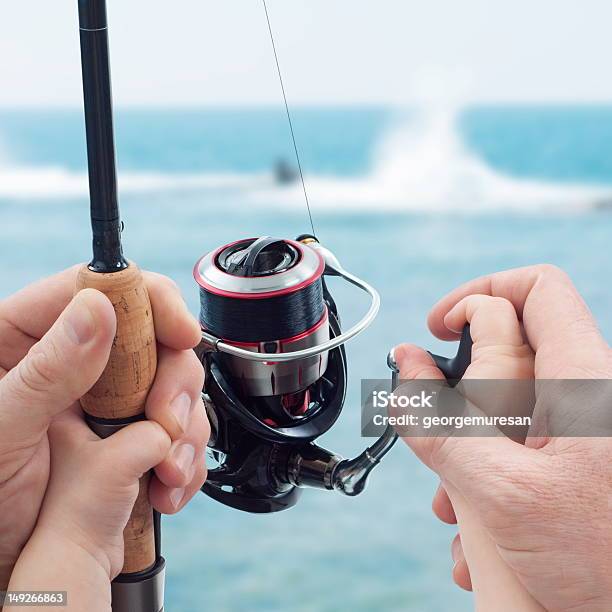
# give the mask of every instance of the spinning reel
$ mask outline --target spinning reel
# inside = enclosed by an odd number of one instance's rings
[[[399,439],[394,429],[390,426],[377,441],[356,458],[349,460],[316,445],[314,441],[333,426],[343,409],[347,385],[347,362],[344,344],[367,328],[377,315],[380,305],[379,295],[370,285],[343,269],[335,256],[311,235],[302,235],[295,241],[265,237],[234,242],[204,256],[194,267],[194,276],[200,288],[202,340],[197,352],[207,374],[203,396],[212,431],[209,450],[218,467],[210,469],[203,492],[221,503],[247,512],[266,513],[279,511],[295,506],[304,487],[338,491],[350,497],[363,492],[370,473]],[[325,281],[328,276],[340,277],[369,294],[371,301],[369,310],[358,324],[343,333],[337,307]],[[471,341],[468,325],[464,331],[458,354],[453,360],[431,355],[451,384],[461,378],[470,361]],[[398,383],[398,373],[391,353],[387,362],[394,373],[394,388]]]
[[[304,235],[293,241],[266,237],[235,242],[206,255],[196,265],[193,273],[200,287],[203,340],[197,351],[206,371],[206,381],[203,395],[212,430],[209,448],[219,467],[210,470],[203,492],[226,505],[246,511],[262,513],[279,511],[296,505],[303,487],[336,490],[351,496],[362,492],[370,472],[395,441],[366,451],[356,459],[349,461],[314,444],[314,440],[329,430],[339,417],[345,401],[347,380],[347,364],[344,343],[368,327],[377,315],[380,304],[378,293],[366,283],[344,270],[335,257],[312,236]],[[343,334],[337,308],[325,281],[326,276],[341,277],[371,295],[371,305],[363,320]]]

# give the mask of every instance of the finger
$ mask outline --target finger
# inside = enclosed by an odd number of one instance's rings
[[[449,524],[456,524],[457,520],[452,503],[447,493],[442,484],[440,484],[437,489],[432,502],[432,509],[437,518],[443,522]]]
[[[539,359],[535,366],[540,366],[539,377],[553,377],[562,373],[547,368],[546,356],[558,356],[554,363],[567,363],[565,374],[573,368],[586,368],[597,371],[608,354],[608,346],[601,336],[591,313],[567,275],[558,268],[546,264],[501,272],[470,281],[453,291],[434,306],[428,318],[428,324],[433,334],[442,339],[458,339],[458,330],[449,330],[444,321],[446,315],[460,300],[469,295],[480,294],[505,298],[511,302],[523,324],[530,344],[536,352],[545,349],[544,359]]]
[[[75,266],[67,270],[32,284],[4,300],[0,302],[0,365],[8,370],[15,366],[38,340],[47,332],[71,300],[73,296],[77,273],[81,266]]]
[[[210,428],[201,398],[204,376],[203,368],[193,351],[176,351],[161,347],[159,365],[154,385],[147,400],[146,413],[148,418],[159,423],[171,436],[173,444],[169,454],[156,468],[156,473],[161,482],[169,487],[176,488],[185,487],[193,478],[199,458],[207,444],[210,436]]]
[[[22,445],[26,440],[37,439],[46,429],[53,417],[68,408],[90,389],[99,378],[107,363],[116,329],[115,313],[109,300],[96,290],[88,289],[79,293],[39,342],[33,346],[24,359],[0,381],[0,430],[12,434],[5,444],[10,445],[11,441]]]
[[[462,330],[466,323],[470,323],[470,334],[473,341],[472,362],[465,374],[464,378],[494,379],[498,378],[515,379],[529,379],[534,377],[534,352],[526,341],[514,306],[504,298],[481,295],[470,295],[460,300],[445,317],[445,325],[450,329]],[[475,395],[469,397],[474,401],[479,395],[476,387],[472,391]]]
[[[155,472],[160,481],[165,485],[172,488],[185,488],[193,479],[198,467],[201,463],[210,434],[210,429],[203,404],[200,400],[198,409],[194,413],[187,433],[180,439],[173,443],[169,453],[160,464],[156,466]]]
[[[49,330],[73,297],[77,274],[82,266],[78,265],[33,284],[0,302],[0,367],[9,370],[19,363],[36,342]],[[196,347],[201,338],[201,331],[198,323],[188,310],[175,283],[166,277],[150,272],[143,272],[144,278],[150,297],[155,318],[156,336],[159,342],[175,349],[184,349]]]
[[[455,584],[464,590],[471,592],[473,590],[472,586],[471,577],[468,565],[464,558],[457,561],[454,566],[452,572],[453,582],[454,580]]]
[[[145,272],[144,276],[151,301],[153,310],[156,336],[158,342],[171,348],[179,350],[191,349],[197,346],[201,340],[201,332],[200,325],[189,311],[178,287],[170,278],[151,272]]]
[[[168,433],[174,441],[181,439],[188,431],[194,411],[201,406],[201,397],[204,381],[204,369],[193,351],[180,351],[160,346],[158,354],[158,367],[154,383],[146,402],[146,414],[147,418],[160,424]]]
[[[72,449],[85,443],[98,441],[100,439],[90,428],[85,421],[84,414],[79,404],[75,404],[52,420],[48,430],[49,440],[52,449],[60,449],[65,450]]]
[[[455,584],[464,590],[470,592],[473,590],[469,568],[469,567],[465,558],[460,558],[454,565],[452,571],[452,577]]]
[[[510,301],[504,298],[481,295],[470,295],[460,300],[448,313],[445,317],[444,322],[447,328],[458,332],[462,331],[466,323],[470,323],[470,334],[475,344],[482,348],[490,346],[506,345],[515,346],[522,346],[524,341],[520,323],[516,311]]]
[[[487,502],[488,508],[503,503],[501,496],[497,497],[496,492],[501,488],[508,490],[511,483],[516,481],[518,476],[535,471],[547,472],[542,466],[547,460],[532,449],[528,449],[504,436],[500,432],[498,437],[460,437],[456,435],[458,430],[454,430],[452,435],[414,436],[401,437],[422,462],[464,494],[465,498]],[[401,380],[436,380],[444,378],[442,374],[436,367],[430,355],[420,348],[410,345],[401,345],[395,349],[395,359],[400,371]]]
[[[454,563],[455,563],[461,559],[464,559],[464,555],[461,541],[461,537],[459,533],[457,533],[451,542],[451,556]]]
[[[167,433],[159,424],[149,421],[140,421],[127,426],[105,439],[98,442],[100,448],[97,452],[103,459],[103,463],[113,475],[115,482],[120,479],[119,484],[129,485],[160,463],[168,454],[171,444],[171,440]]]
[[[403,344],[394,348],[393,352],[396,363],[400,371],[400,380],[414,380],[418,379],[425,380],[445,380],[443,373],[437,367],[431,355],[421,348],[414,345],[407,344]]]
[[[460,534],[457,534],[454,538],[451,544],[451,555],[454,563],[452,573],[453,581],[461,588],[467,591],[472,591],[471,577],[462,546]]]
[[[166,514],[174,514],[182,509],[199,491],[206,480],[207,471],[203,454],[201,459],[198,463],[192,481],[184,488],[172,488],[165,485],[155,476],[152,478],[149,495],[153,507],[159,512]]]
[[[421,348],[410,344],[402,344],[393,349],[394,358],[399,371],[400,382],[415,380],[445,380],[443,373],[438,369],[431,355]],[[397,430],[404,442],[409,446],[419,459],[429,467],[433,469],[432,462],[433,455],[437,440],[431,438],[415,436],[409,436],[407,430]],[[396,392],[401,392],[401,385]],[[395,410],[391,406],[390,411]]]
[[[433,307],[428,318],[428,324],[433,334],[442,339],[452,340],[458,337],[460,330],[449,330],[444,324],[444,316],[462,299],[470,295],[478,294],[504,298],[511,302],[520,318],[525,320],[527,312],[544,303],[548,306],[541,314],[550,317],[557,314],[564,320],[580,318],[591,315],[569,278],[562,270],[550,265],[538,265],[500,272],[474,279],[453,290]],[[548,328],[542,335],[549,334]]]

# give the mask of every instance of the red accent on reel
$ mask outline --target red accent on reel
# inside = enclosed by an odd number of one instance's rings
[[[200,272],[200,267],[202,262],[208,255],[202,256],[196,263],[193,270],[193,275],[195,280],[200,287],[213,294],[225,297],[241,299],[264,299],[281,296],[298,291],[310,285],[322,276],[325,269],[325,263],[321,255],[313,249],[319,261],[317,268],[311,276],[297,285],[269,292],[255,293],[244,293],[228,291],[214,286],[204,280]],[[213,260],[216,264],[219,254],[227,248],[243,242],[247,242],[251,239],[237,241],[221,247],[216,250],[213,255]],[[303,256],[304,245],[292,240],[286,240],[287,243],[292,245]],[[292,270],[288,270],[275,275],[279,277],[285,274],[290,274]],[[220,273],[230,276],[223,270],[219,269]]]
[[[306,414],[310,405],[310,393],[309,388],[305,390],[297,393],[282,396],[281,401],[282,406],[289,416],[294,417],[299,417]]]

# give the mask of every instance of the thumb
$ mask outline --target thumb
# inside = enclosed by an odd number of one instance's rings
[[[167,456],[170,451],[172,442],[170,436],[159,423],[144,420],[131,424],[118,431],[108,438],[95,443],[102,448],[96,449],[104,473],[108,478],[117,484],[126,486],[134,483],[147,472],[161,463]]]
[[[172,442],[168,433],[156,422],[144,420],[133,423],[117,431],[107,438],[101,439],[87,426],[80,409],[66,411],[52,423],[49,429],[49,437],[54,460],[60,465],[64,465],[75,459],[87,469],[99,480],[122,487],[133,485],[147,472],[163,462],[170,450]]]
[[[24,359],[0,381],[0,431],[11,431],[11,438],[21,445],[39,436],[45,431],[53,417],[66,409],[92,388],[102,373],[107,363],[116,329],[116,318],[112,303],[101,293],[92,289],[86,289],[77,294],[51,328],[37,344],[33,346]]]
[[[525,482],[530,476],[542,473],[546,459],[538,450],[528,448],[509,439],[500,432],[495,436],[487,429],[488,437],[472,437],[462,429],[443,429],[432,435],[406,436],[402,438],[422,462],[438,474],[444,483],[448,483],[462,494],[467,500],[484,513],[492,512],[501,504],[505,504],[508,511],[508,497],[519,491],[518,483]],[[394,352],[396,362],[400,370],[400,380],[404,382],[411,380],[441,380],[445,377],[436,366],[431,356],[422,349],[412,345],[400,345]]]

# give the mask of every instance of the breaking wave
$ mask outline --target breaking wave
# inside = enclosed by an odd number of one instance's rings
[[[551,208],[558,209],[582,209],[608,202],[612,194],[612,189],[578,184],[557,183],[517,178],[496,171],[463,144],[457,127],[456,112],[439,111],[431,114],[422,114],[418,119],[398,125],[385,136],[375,152],[371,171],[365,176],[352,179],[312,176],[308,178],[308,189],[311,201],[317,210],[345,208],[349,209],[419,211],[427,212],[452,211],[480,212],[501,210],[534,211]],[[296,201],[304,198],[299,188],[255,194],[261,202],[279,199],[284,202],[290,198]]]
[[[311,202],[318,214],[328,211],[349,210],[371,211],[382,210],[435,212],[444,211],[482,212],[503,210],[538,211],[545,209],[578,210],[612,202],[612,189],[588,185],[547,182],[509,176],[494,169],[465,146],[457,128],[457,112],[439,110],[418,115],[416,119],[397,124],[385,134],[374,150],[370,170],[361,177],[306,175],[307,186]],[[304,200],[300,185],[279,186],[275,182],[273,173],[165,173],[144,171],[119,174],[119,186],[122,194],[182,192],[189,193],[232,192],[262,208],[298,205]],[[0,155],[0,198],[30,200],[86,197],[88,190],[87,175],[60,167],[32,167],[11,165],[6,155]]]

